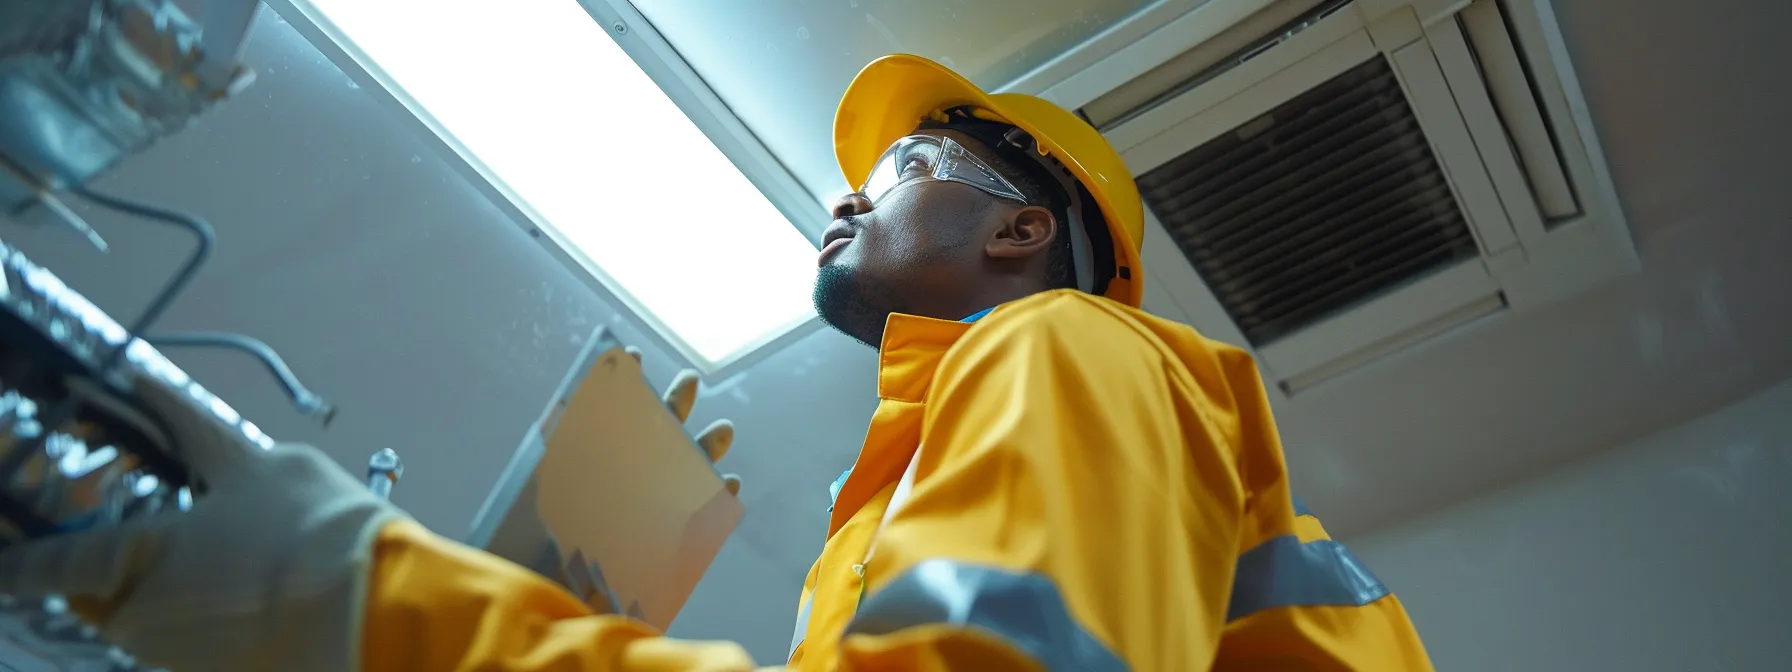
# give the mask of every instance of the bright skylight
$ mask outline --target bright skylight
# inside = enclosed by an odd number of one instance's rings
[[[817,250],[720,151],[574,0],[312,0],[312,4],[408,95],[542,218],[626,302],[709,366],[723,362],[813,316],[809,297]]]

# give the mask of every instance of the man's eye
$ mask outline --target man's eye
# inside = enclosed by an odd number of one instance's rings
[[[908,174],[915,172],[927,172],[931,170],[931,165],[926,156],[919,154],[911,154],[903,159],[899,168],[901,173]]]

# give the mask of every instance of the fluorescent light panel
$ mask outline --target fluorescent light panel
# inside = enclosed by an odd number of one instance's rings
[[[816,249],[591,18],[573,0],[311,0],[335,27],[545,222],[616,295],[709,368],[733,358],[814,316],[809,299]]]

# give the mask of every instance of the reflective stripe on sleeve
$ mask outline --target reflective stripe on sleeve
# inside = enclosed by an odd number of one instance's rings
[[[1124,672],[1126,665],[1120,658],[1075,622],[1052,581],[1041,575],[939,559],[924,561],[899,576],[864,601],[846,634],[882,635],[923,624],[945,624],[969,627],[994,636],[1034,658],[1044,669],[1054,672],[1076,670]]]
[[[1240,556],[1227,617],[1229,622],[1266,609],[1289,606],[1365,606],[1389,594],[1388,590],[1345,545],[1332,540],[1319,540],[1303,543],[1294,535],[1284,535],[1268,540]]]

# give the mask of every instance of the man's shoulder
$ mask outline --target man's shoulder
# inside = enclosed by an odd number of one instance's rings
[[[990,323],[981,327],[989,337],[1006,341],[1041,336],[1050,343],[1082,354],[1101,353],[1104,360],[1113,360],[1119,351],[1128,350],[1153,353],[1155,359],[1187,363],[1218,358],[1228,361],[1250,361],[1250,356],[1238,348],[1206,338],[1191,326],[1153,315],[1145,311],[1102,297],[1074,290],[1055,290],[1037,294],[1002,305],[980,321]]]

